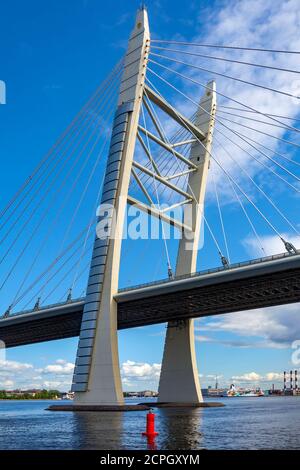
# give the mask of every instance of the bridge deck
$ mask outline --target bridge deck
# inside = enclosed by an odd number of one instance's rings
[[[122,329],[182,319],[227,313],[262,307],[286,304],[300,301],[300,255],[289,255],[285,254],[235,265],[228,269],[217,269],[171,280],[167,280],[121,290],[115,298],[118,305],[118,328]],[[0,339],[9,347],[71,337],[79,335],[84,299],[79,299],[69,303],[54,305],[42,308],[37,311],[20,312],[0,320]]]

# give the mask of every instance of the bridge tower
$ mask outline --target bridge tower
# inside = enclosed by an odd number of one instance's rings
[[[117,107],[114,119],[110,146],[98,219],[98,227],[104,221],[108,225],[106,235],[96,236],[94,244],[78,347],[72,389],[75,393],[75,405],[85,405],[120,406],[124,405],[119,365],[117,331],[117,305],[114,298],[118,291],[118,283],[122,237],[127,203],[134,204],[149,214],[181,228],[184,233],[185,220],[181,223],[174,220],[149,206],[129,197],[128,193],[131,173],[137,179],[134,167],[144,172],[175,190],[176,186],[172,184],[160,174],[153,172],[134,161],[134,152],[137,137],[143,132],[164,149],[169,151],[187,165],[190,171],[188,192],[177,189],[180,194],[185,196],[187,202],[192,201],[193,216],[189,227],[191,234],[181,240],[178,255],[176,274],[187,274],[196,270],[196,263],[202,211],[209,160],[209,155],[214,121],[213,117],[208,119],[201,106],[213,115],[215,111],[215,86],[212,82],[201,101],[196,123],[191,122],[177,111],[163,98],[145,84],[145,80],[150,44],[150,35],[146,8],[141,8],[137,14],[135,25],[130,37],[126,54]],[[194,344],[193,321],[188,321],[181,325],[169,324],[166,341],[160,385],[160,401],[181,401],[198,402],[202,400],[197,371]],[[145,94],[150,101],[191,133],[195,141],[191,149],[190,161],[186,159],[167,142],[162,133],[156,137],[139,125],[141,107]]]
[[[125,59],[117,108],[114,119],[109,153],[100,207],[106,205],[112,208],[110,215],[111,221],[111,230],[107,237],[102,239],[96,238],[93,251],[79,341],[72,389],[75,393],[75,402],[79,404],[98,405],[123,405],[123,397],[119,365],[117,337],[117,305],[113,298],[118,290],[118,279],[120,262],[121,244],[135,143],[144,85],[150,38],[147,11],[143,8],[138,11],[134,29],[131,34]]]

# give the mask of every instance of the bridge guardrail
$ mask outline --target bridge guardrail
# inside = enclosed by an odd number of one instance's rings
[[[211,268],[206,270],[198,271],[194,273],[186,275],[175,276],[172,280],[168,278],[163,279],[146,283],[136,285],[119,289],[119,293],[135,290],[141,288],[153,286],[163,284],[174,281],[208,274],[212,274],[218,272],[231,270],[250,265],[287,258],[296,255],[287,252],[279,254],[272,255],[265,257],[258,258],[248,261],[230,264],[229,267],[220,266],[215,268]],[[297,254],[300,254],[300,250],[297,250]]]

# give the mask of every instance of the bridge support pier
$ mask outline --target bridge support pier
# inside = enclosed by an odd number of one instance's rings
[[[200,403],[203,401],[198,374],[195,350],[194,335],[194,321],[191,319],[180,322],[170,322],[168,325],[163,358],[163,365],[159,388],[159,402],[169,402]]]

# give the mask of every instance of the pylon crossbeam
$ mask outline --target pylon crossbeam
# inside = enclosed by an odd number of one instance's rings
[[[150,152],[142,138],[139,132],[137,133],[137,137],[145,153],[154,169],[159,176],[161,176],[161,174],[158,167],[153,158]]]
[[[185,145],[192,144],[196,142],[196,139],[195,139],[191,138],[193,139],[188,139],[184,141],[177,142],[170,145],[173,147],[173,148]]]
[[[145,213],[149,215],[159,219],[166,223],[179,229],[186,232],[187,233],[192,231],[191,227],[186,224],[167,215],[162,211],[158,209],[154,206],[150,206],[146,204],[141,202],[133,197],[128,195],[127,200],[128,204],[136,206],[139,209]]]
[[[169,181],[169,180],[174,179],[176,179],[191,173],[197,171],[194,169],[189,169],[184,171],[168,176],[166,176],[165,179]]]
[[[143,97],[143,103],[145,106],[150,117],[162,141],[166,142],[165,136],[164,136],[162,132],[159,124],[151,108],[145,99]]]
[[[206,134],[198,127],[194,124],[187,118],[179,112],[164,99],[163,99],[145,83],[145,93],[148,98],[162,110],[178,123],[185,128],[201,141],[204,141],[206,138]]]
[[[160,176],[155,173],[146,167],[135,161],[133,161],[133,166],[148,175],[155,179],[179,194],[190,200],[193,199],[191,195],[177,186],[171,183],[163,177]]]
[[[196,170],[197,166],[193,163],[191,162],[185,157],[177,151],[173,149],[171,145],[163,141],[158,137],[151,132],[145,129],[143,126],[139,125],[138,127],[139,131],[140,131],[157,144],[161,146],[163,148],[168,151],[176,157],[183,162],[190,168],[195,168]]]
[[[131,171],[131,172],[137,183],[146,197],[149,203],[152,204],[153,204],[153,201],[146,188],[143,183],[134,169],[133,167]]]

